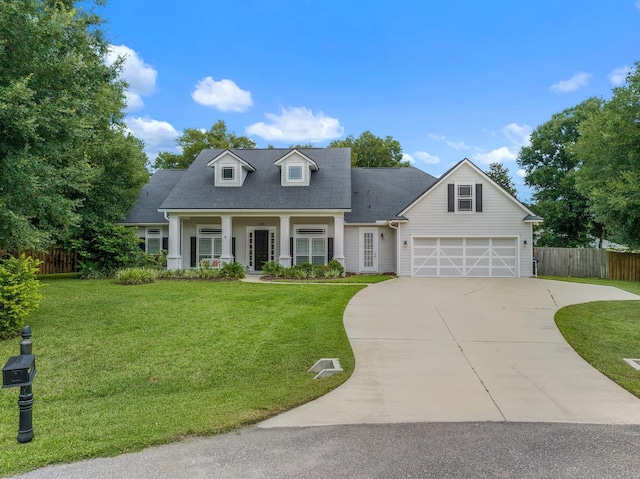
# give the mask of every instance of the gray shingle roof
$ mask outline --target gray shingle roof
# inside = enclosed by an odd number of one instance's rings
[[[124,224],[138,224],[167,223],[163,213],[158,212],[159,207],[187,170],[157,170],[151,177],[148,183],[142,187],[137,200],[129,212],[124,220],[119,223]]]
[[[302,148],[298,150],[318,163],[319,171],[313,171],[309,187],[282,187],[280,180],[280,169],[273,163],[291,150],[289,149],[233,149],[232,152],[255,168],[256,172],[249,172],[242,187],[214,187],[214,169],[206,165],[209,161],[224,151],[220,149],[208,149],[201,152],[160,206],[163,209],[330,209],[349,209],[351,205],[350,148],[330,148],[326,149]]]
[[[437,181],[435,177],[413,167],[406,168],[355,168],[351,169],[352,187],[352,211],[345,214],[345,222],[350,223],[373,223],[379,220],[398,219],[397,215],[406,207],[418,198],[432,185]]]

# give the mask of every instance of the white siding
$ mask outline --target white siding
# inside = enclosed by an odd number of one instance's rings
[[[378,273],[396,272],[396,234],[395,230],[387,226],[371,225],[372,228],[377,228],[378,233],[378,250],[377,254],[378,262]],[[357,226],[345,225],[344,231],[345,241],[344,245],[345,263],[345,271],[353,273],[358,273],[360,269],[360,246],[359,231],[362,226]]]
[[[310,169],[308,161],[298,154],[293,154],[281,163],[281,182],[282,186],[308,186],[310,181]],[[288,181],[287,172],[290,165],[302,166],[302,181]]]
[[[430,191],[405,213],[408,223],[399,225],[400,257],[398,275],[411,276],[411,236],[446,237],[503,237],[510,236],[518,238],[519,271],[521,276],[531,276],[532,244],[532,226],[521,220],[528,214],[522,207],[508,197],[490,182],[475,171],[471,166],[464,164]],[[447,183],[483,183],[483,213],[447,213]]]

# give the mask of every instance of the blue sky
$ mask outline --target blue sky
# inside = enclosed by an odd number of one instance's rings
[[[158,0],[112,0],[99,12],[106,20],[113,54],[127,58],[122,77],[130,83],[126,122],[131,131],[145,142],[150,158],[164,150],[175,150],[174,138],[185,128],[206,128],[221,118],[233,132],[249,136],[261,147],[311,142],[320,148],[335,139],[369,130],[379,136],[394,136],[413,165],[437,176],[466,156],[485,171],[491,161],[503,162],[515,179],[521,199],[529,197],[515,161],[519,148],[527,142],[531,130],[557,113],[592,96],[610,97],[612,87],[622,84],[629,68],[640,59],[640,0],[550,0],[524,1],[400,0],[394,1],[239,0],[228,2],[197,0],[186,2]]]

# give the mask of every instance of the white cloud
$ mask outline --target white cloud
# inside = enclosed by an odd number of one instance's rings
[[[430,133],[429,132],[428,137],[435,140],[442,141],[446,140],[446,136],[432,133]]]
[[[609,73],[608,77],[610,81],[614,86],[618,86],[622,85],[625,81],[627,76],[631,71],[631,67],[625,65],[624,67],[619,68],[615,69]],[[640,1],[637,3],[640,4]]]
[[[517,153],[515,153],[508,147],[504,146],[493,150],[487,153],[477,153],[472,157],[477,161],[486,164],[496,163],[497,162],[501,163],[505,161],[514,161],[517,157]]]
[[[593,75],[583,72],[579,71],[571,78],[567,80],[560,81],[549,88],[556,93],[566,93],[575,91],[579,89],[588,85],[588,81]]]
[[[338,119],[329,117],[320,112],[314,114],[312,110],[302,107],[282,108],[281,115],[270,113],[265,113],[265,117],[269,120],[269,123],[259,122],[246,127],[246,134],[258,136],[266,140],[281,141],[301,141],[316,142],[340,138],[344,133],[344,129],[340,124]]]
[[[405,153],[403,153],[402,161],[407,161],[412,165],[416,164],[415,163],[415,159],[412,155]]]
[[[635,3],[636,9],[637,7],[640,11],[640,0],[636,1]]]
[[[240,89],[233,80],[225,79],[216,82],[210,75],[197,83],[195,89],[192,93],[192,97],[195,102],[204,106],[209,106],[217,109],[221,111],[244,112],[254,104],[250,92]]]
[[[123,60],[121,75],[122,79],[128,83],[128,87],[125,93],[127,101],[127,106],[129,110],[134,110],[142,108],[144,104],[141,96],[148,96],[154,93],[156,86],[157,71],[149,65],[145,63],[139,55],[132,49],[124,45],[110,45],[108,51],[106,60],[108,65],[113,65],[120,56]]]
[[[519,176],[523,178],[527,175],[526,171],[523,169],[518,169],[516,173]]]
[[[438,156],[432,155],[425,151],[415,151],[412,156],[417,162],[432,165],[440,163],[441,160]]]
[[[175,143],[175,139],[179,136],[179,132],[168,122],[155,120],[147,117],[126,117],[125,122],[130,132],[136,137],[144,142],[145,146],[145,151],[152,162],[159,152],[167,150],[178,152]]]
[[[470,149],[471,148],[462,141],[458,142],[449,141],[446,136],[438,134],[433,133],[429,133],[427,136],[432,139],[439,141],[444,141],[450,147],[458,151]]]
[[[518,149],[530,145],[530,136],[533,131],[531,127],[526,124],[520,125],[514,123],[505,126],[502,130],[502,132],[507,139],[512,142],[512,146]]]

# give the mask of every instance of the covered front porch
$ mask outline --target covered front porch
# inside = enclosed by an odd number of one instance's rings
[[[326,264],[332,259],[338,260],[344,267],[344,212],[322,212],[305,213],[295,212],[280,213],[266,212],[255,213],[168,212],[169,228],[167,269],[195,268],[205,262],[214,267],[233,261],[240,263],[250,272],[261,271],[264,264],[269,261],[276,261],[287,267],[308,262],[314,264]]]

